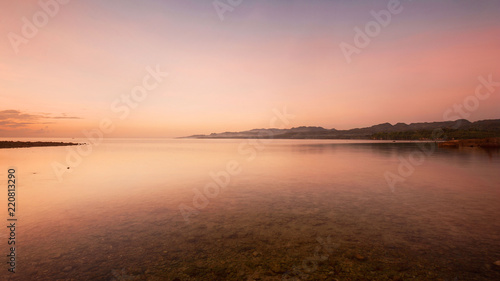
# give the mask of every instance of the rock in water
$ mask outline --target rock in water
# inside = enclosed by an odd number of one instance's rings
[[[72,270],[72,267],[70,266],[66,266],[65,269],[64,267],[62,271],[64,272],[68,272]]]
[[[366,260],[366,257],[363,256],[359,254],[355,254],[355,256],[354,256],[357,260],[362,261]]]

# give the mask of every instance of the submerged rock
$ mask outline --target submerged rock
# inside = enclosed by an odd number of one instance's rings
[[[365,261],[366,259],[367,258],[359,254],[355,254],[354,256],[357,260],[361,261]]]
[[[269,266],[272,272],[277,273],[284,273],[286,270],[282,265],[281,263],[277,262],[271,262]]]
[[[63,268],[62,271],[64,272],[68,272],[72,270],[72,267],[71,266],[67,266]]]

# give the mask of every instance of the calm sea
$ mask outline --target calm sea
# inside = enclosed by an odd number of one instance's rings
[[[107,139],[87,146],[0,149],[0,174],[2,189],[0,218],[7,227],[7,177],[9,168],[16,169],[16,274],[9,273],[7,262],[0,263],[0,279],[6,280],[500,280],[500,269],[493,262],[500,260],[500,151],[475,148],[449,149],[435,148],[432,143],[325,140],[205,140],[183,139]],[[10,233],[4,225],[1,231],[0,251],[6,262],[10,247],[7,243]]]

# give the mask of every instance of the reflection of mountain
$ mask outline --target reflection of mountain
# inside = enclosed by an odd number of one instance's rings
[[[393,125],[389,123],[385,123],[364,128],[358,128],[347,130],[326,129],[321,127],[299,127],[288,129],[255,129],[247,131],[235,132],[213,133],[209,135],[194,135],[187,138],[264,138],[287,139],[429,139],[433,138],[433,133],[440,129],[443,130],[440,134],[441,138],[450,139],[480,138],[491,137],[500,137],[500,119],[476,121],[472,123],[464,119],[454,121],[423,123],[414,123],[410,124],[400,123]]]

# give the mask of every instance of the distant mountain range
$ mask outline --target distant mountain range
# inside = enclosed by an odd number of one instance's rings
[[[297,127],[289,129],[256,129],[238,132],[233,132],[213,133],[209,135],[194,135],[185,138],[212,139],[220,139],[263,138],[286,139],[383,139],[406,140],[433,139],[433,132],[437,129],[443,130],[441,139],[467,139],[493,137],[500,137],[500,119],[488,120],[484,120],[473,122],[463,119],[454,121],[414,123],[410,124],[400,123],[393,125],[389,123],[385,123],[364,128],[358,128],[347,130],[326,129],[322,127],[307,126]]]

